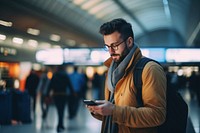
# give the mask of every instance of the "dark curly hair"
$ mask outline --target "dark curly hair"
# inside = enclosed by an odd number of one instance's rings
[[[127,39],[128,37],[132,37],[134,41],[134,35],[131,24],[129,23],[125,20],[121,18],[116,18],[118,19],[115,19],[109,22],[107,22],[100,26],[100,28],[99,33],[103,35],[107,35],[111,34],[116,31],[120,33],[121,34],[121,38],[123,39]]]

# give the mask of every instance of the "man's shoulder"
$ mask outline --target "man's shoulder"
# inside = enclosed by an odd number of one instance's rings
[[[164,76],[164,70],[161,64],[160,64],[155,61],[152,60],[150,61],[144,66],[143,73],[145,73],[145,75],[151,74],[155,74],[158,75],[163,74]]]
[[[153,69],[154,67],[154,69],[157,68],[163,68],[160,63],[155,60],[152,59],[148,62],[147,63],[144,68],[148,68],[146,69],[151,68]]]

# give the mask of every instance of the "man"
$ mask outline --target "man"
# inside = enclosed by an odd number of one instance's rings
[[[69,118],[70,119],[72,119],[76,117],[77,115],[80,104],[79,105],[80,101],[81,97],[82,99],[82,95],[83,89],[85,82],[84,78],[82,74],[78,72],[78,66],[74,66],[74,69],[73,74],[72,72],[69,76],[71,82],[74,89],[74,91],[77,95],[76,98],[73,94],[69,94],[68,106]]]
[[[29,74],[26,79],[25,85],[25,89],[27,90],[33,101],[33,109],[32,107],[33,111],[34,115],[35,115],[36,103],[36,99],[37,87],[39,83],[39,77],[34,69],[31,69],[30,73]]]
[[[142,97],[144,105],[143,107],[137,107],[137,103],[136,99],[137,91],[134,85],[133,80],[134,79],[133,74],[134,65],[142,57],[142,53],[138,47],[134,42],[134,37],[131,25],[123,19],[116,19],[103,24],[100,28],[100,32],[103,36],[105,44],[105,48],[109,51],[111,57],[103,63],[108,67],[108,70],[105,85],[105,100],[101,100],[95,101],[101,103],[101,105],[95,106],[87,106],[92,115],[96,118],[102,121],[102,125],[101,132],[104,133],[156,133],[157,129],[156,127],[160,125],[165,121],[166,113],[166,77],[164,72],[161,66],[152,61],[149,62],[144,68],[142,76],[143,85],[142,92]]]
[[[37,87],[37,92],[40,97],[40,101],[42,113],[42,117],[45,121],[46,119],[47,114],[49,107],[49,103],[47,103],[47,99],[50,100],[46,97],[47,95],[47,93],[48,89],[47,91],[51,78],[53,77],[48,76],[48,69],[44,67],[42,70],[42,74],[41,74],[39,83]]]
[[[65,66],[63,65],[59,66],[58,65],[57,71],[54,73],[52,78],[49,84],[47,92],[47,96],[50,95],[51,91],[53,91],[53,99],[57,110],[58,118],[57,132],[61,132],[64,131],[65,127],[64,126],[64,114],[65,106],[67,101],[66,100],[66,89],[69,89],[69,92],[72,94],[74,94],[73,87],[69,78],[65,70]]]

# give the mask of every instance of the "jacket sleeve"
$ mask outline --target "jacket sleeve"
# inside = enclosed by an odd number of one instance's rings
[[[141,128],[154,127],[160,125],[165,121],[166,113],[166,77],[162,67],[157,64],[153,62],[149,62],[145,67],[142,74],[143,87],[142,90],[142,97],[144,106],[142,107],[137,108],[134,106],[121,106],[115,105],[115,107],[113,111],[113,121],[119,124],[120,125],[122,125],[134,128]]]

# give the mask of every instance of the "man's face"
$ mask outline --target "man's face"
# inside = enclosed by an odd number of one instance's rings
[[[104,41],[107,46],[116,46],[116,47],[115,48],[109,47],[109,51],[110,55],[115,62],[121,62],[127,54],[128,54],[129,50],[127,47],[126,42],[128,40],[123,40],[120,36],[122,35],[118,32],[113,32],[113,33],[108,35],[104,35]],[[117,46],[115,45],[119,45]]]

